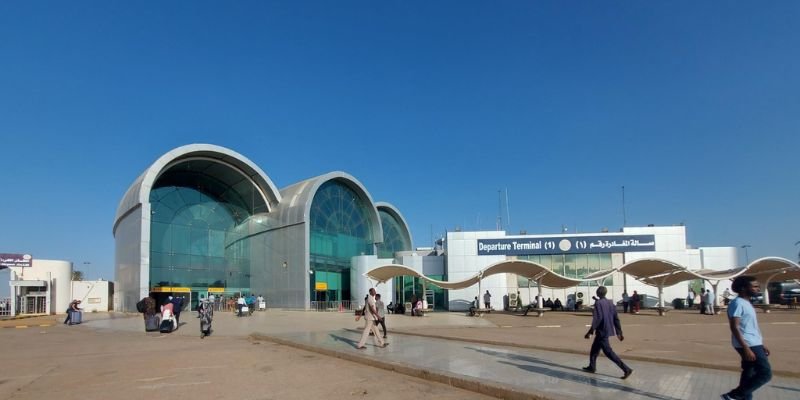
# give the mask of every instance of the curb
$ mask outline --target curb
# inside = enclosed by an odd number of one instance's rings
[[[4,326],[0,328],[7,329],[23,329],[31,327],[49,327],[54,325],[52,324],[38,324],[36,325],[25,325],[5,326]]]
[[[525,392],[493,382],[482,382],[475,379],[443,372],[424,370],[412,367],[402,363],[397,363],[340,351],[332,350],[263,334],[252,334],[248,337],[252,340],[264,340],[279,344],[325,355],[402,374],[413,377],[435,382],[497,398],[512,400],[557,400],[559,399]]]
[[[397,334],[455,341],[459,341],[505,347],[516,348],[520,348],[558,352],[572,354],[587,355],[588,351],[577,350],[568,348],[559,348],[525,344],[512,344],[505,342],[479,339],[452,337],[440,335],[407,332],[403,331],[395,331],[392,333]],[[723,365],[683,360],[677,360],[635,355],[628,354],[623,357],[628,360],[642,361],[661,364],[702,368],[737,372],[741,372],[740,366]],[[772,374],[779,376],[793,378],[800,378],[800,371],[792,371],[772,369]]]

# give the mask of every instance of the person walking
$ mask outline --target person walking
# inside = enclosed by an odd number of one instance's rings
[[[183,297],[180,297],[176,296],[174,297],[170,297],[170,300],[173,304],[173,313],[175,317],[176,322],[176,326],[180,326],[180,321],[179,321],[182,310],[183,309],[184,301]]]
[[[491,305],[491,295],[489,291],[487,289],[483,297],[485,308],[485,309],[489,310]]]
[[[640,305],[641,299],[640,295],[638,294],[636,290],[634,290],[631,299],[631,303],[630,312],[634,314],[638,314],[640,309]]]
[[[687,304],[689,309],[691,309],[693,307],[695,298],[696,297],[696,293],[693,288],[690,288],[688,293],[687,296]]]
[[[627,292],[628,291],[623,291],[622,296],[623,313],[628,313],[629,306],[630,302],[630,297]]]
[[[363,314],[366,323],[362,335],[361,339],[357,345],[357,349],[362,350],[366,348],[365,345],[367,339],[371,332],[373,335],[373,342],[376,347],[385,347],[387,344],[382,339],[377,328],[378,316],[375,299],[376,292],[374,288],[370,288]],[[361,316],[360,315],[355,318],[357,322]]]
[[[699,298],[700,296],[700,313],[702,314],[706,314],[706,309],[707,311],[706,304],[706,296],[705,291],[707,291],[703,288],[700,293]]]
[[[732,290],[739,295],[730,301],[727,311],[733,346],[741,358],[741,365],[742,371],[739,384],[736,388],[720,396],[726,400],[751,400],[753,392],[771,380],[772,375],[771,368],[768,358],[770,352],[764,344],[762,335],[758,325],[756,313],[751,303],[753,298],[760,293],[760,286],[753,276],[739,276],[732,282]]]
[[[72,313],[75,312],[80,312],[79,304],[82,302],[79,300],[73,300],[69,305],[66,311],[66,317],[63,323],[69,325],[73,324],[72,317]]]
[[[715,296],[714,292],[710,289],[709,288],[706,292],[705,296],[706,314],[711,315],[715,315],[714,302]]]
[[[211,334],[211,326],[213,318],[213,300],[210,295],[209,300],[201,299],[200,305],[198,307],[198,311],[200,314],[200,325],[201,339]]]
[[[595,373],[596,369],[596,359],[602,349],[606,357],[622,369],[623,373],[622,379],[628,378],[631,374],[634,371],[624,363],[611,348],[608,338],[612,336],[617,336],[621,342],[624,340],[620,321],[614,303],[605,298],[607,291],[607,287],[599,286],[596,292],[598,298],[594,305],[592,323],[584,338],[589,339],[593,333],[595,336],[590,352],[590,364],[582,369],[587,372]]]
[[[385,322],[385,308],[384,304],[381,299],[381,295],[376,293],[375,298],[376,307],[378,314],[378,322],[381,326],[383,330],[383,338],[387,338],[387,332]]]

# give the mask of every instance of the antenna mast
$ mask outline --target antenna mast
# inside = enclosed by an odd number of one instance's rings
[[[621,188],[622,194],[622,202],[623,222],[623,226],[624,228],[627,224],[626,210],[625,203],[625,187],[624,184]]]
[[[507,188],[503,190],[498,190],[498,212],[497,216],[496,231],[505,230],[509,226],[510,222],[510,213],[508,205],[508,193]],[[503,221],[503,217],[504,213],[506,216],[506,220],[504,225]]]

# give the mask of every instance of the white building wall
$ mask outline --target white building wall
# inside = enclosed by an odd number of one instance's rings
[[[691,269],[713,269],[718,270],[734,268],[736,260],[736,247],[712,247],[696,249],[687,248],[686,239],[686,230],[684,226],[665,226],[661,227],[627,227],[620,233],[592,233],[586,235],[655,235],[655,251],[618,253],[612,254],[612,267],[616,268],[632,261],[649,258],[663,259]],[[466,280],[492,264],[514,258],[502,255],[484,256],[477,256],[477,239],[486,239],[511,238],[501,231],[488,231],[484,232],[452,232],[447,234],[446,249],[446,262],[448,281]],[[492,295],[493,308],[502,308],[503,296],[518,290],[524,304],[529,304],[538,293],[536,285],[529,290],[524,286],[518,289],[516,276],[509,274],[500,274],[481,280],[481,292],[489,290]],[[638,281],[621,273],[615,273],[613,277],[613,285],[607,285],[609,292],[607,297],[616,301],[621,299],[623,291],[627,289],[628,294],[632,294],[634,290],[653,299],[658,298],[658,289]],[[594,281],[590,286],[582,286],[565,289],[542,288],[542,298],[561,299],[564,304],[568,294],[583,293],[584,302],[588,302],[596,291],[597,285]],[[477,285],[466,289],[449,291],[449,310],[466,310],[476,295],[482,303],[483,299],[482,292],[478,297],[478,289]],[[688,292],[689,280],[663,289],[663,302],[669,306],[674,298],[685,298]],[[721,293],[729,282],[723,282],[717,289]],[[528,237],[560,235],[529,235]]]
[[[448,281],[458,281],[468,279],[474,276],[481,270],[492,264],[506,260],[506,256],[499,255],[495,256],[477,256],[477,239],[505,238],[505,231],[488,231],[486,232],[449,232],[445,243],[447,259],[446,264]],[[488,290],[492,296],[493,309],[502,309],[502,302],[503,296],[508,294],[511,290],[516,291],[516,286],[510,288],[507,282],[506,274],[497,274],[481,280],[480,294],[477,286],[459,290],[449,290],[448,307],[450,311],[463,311],[468,310],[473,300],[477,296],[482,305],[484,293]]]
[[[385,283],[378,283],[367,278],[364,274],[369,271],[380,266],[394,264],[394,259],[380,259],[375,255],[366,255],[362,256],[355,256],[351,258],[350,285],[351,295],[359,308],[364,305],[364,299],[370,288],[374,287],[377,293],[381,294],[382,301],[388,305],[392,298],[393,278]]]
[[[31,267],[27,268],[11,267],[11,280],[42,280],[48,282],[49,286],[50,295],[47,300],[46,311],[48,314],[59,313],[64,313],[72,300],[71,282],[73,267],[72,263],[68,261],[38,259],[34,258]],[[14,288],[11,288],[13,297]]]
[[[81,301],[80,308],[85,312],[107,312],[109,309],[109,281],[97,280],[99,281],[72,281],[72,290],[73,298]]]

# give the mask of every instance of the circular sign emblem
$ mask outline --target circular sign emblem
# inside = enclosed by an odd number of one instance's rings
[[[562,239],[559,243],[559,248],[561,251],[566,252],[570,250],[572,246],[571,241],[567,239]]]

